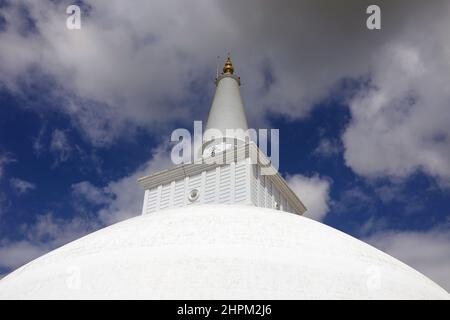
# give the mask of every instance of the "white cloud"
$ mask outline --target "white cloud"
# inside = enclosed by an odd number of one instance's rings
[[[58,129],[56,129],[52,132],[49,150],[54,154],[56,158],[55,165],[68,160],[72,151],[72,147],[70,145],[66,134],[62,131]]]
[[[331,140],[333,139],[321,138],[317,147],[314,151],[313,153],[317,155],[325,156],[329,157],[330,156],[334,156],[340,153],[340,147],[337,141]]]
[[[8,24],[7,31],[0,33],[0,42],[9,44],[0,50],[1,72],[0,81],[6,84],[9,89],[20,92],[19,82],[33,66],[35,79],[28,77],[26,85],[40,81],[36,70],[55,78],[57,85],[54,90],[48,92],[60,102],[58,109],[68,114],[84,135],[94,144],[107,144],[139,125],[155,129],[171,120],[183,118],[190,110],[179,105],[181,100],[192,96],[191,83],[203,75],[207,65],[199,66],[202,59],[198,54],[197,43],[192,43],[194,39],[208,38],[203,34],[222,29],[214,6],[200,1],[189,5],[176,1],[145,2],[99,1],[90,4],[92,10],[83,16],[82,29],[76,32],[65,29],[65,3],[48,1],[37,3],[26,1],[19,1],[2,9]],[[37,32],[23,35],[23,12],[20,8],[27,8],[36,25]],[[211,77],[215,69],[210,65],[216,55],[209,52],[209,64]],[[204,29],[205,24],[217,26],[212,28]],[[169,106],[172,112],[166,112]]]
[[[100,205],[105,204],[110,202],[113,196],[113,195],[109,194],[102,189],[93,185],[89,181],[84,181],[72,185],[71,187],[72,191],[72,195],[76,198],[81,198],[91,203]]]
[[[381,65],[373,72],[371,87],[361,92],[350,104],[352,119],[343,137],[346,163],[358,174],[369,177],[387,176],[395,178],[407,176],[418,170],[435,177],[444,186],[450,183],[450,90],[450,49],[445,58],[436,59],[426,46],[431,44],[418,42],[413,44],[394,44],[387,49]],[[442,35],[438,32],[432,36],[436,41],[440,40]]]
[[[33,142],[33,146],[32,144],[33,150],[37,156],[40,156],[44,149],[44,135],[46,130],[46,126],[42,126],[39,130],[38,134],[34,137]]]
[[[23,239],[18,241],[13,241],[6,238],[0,241],[0,267],[5,268],[16,268],[25,263],[36,258],[49,251],[66,243],[76,239],[98,228],[98,223],[94,220],[77,217],[67,219],[57,218],[53,213],[48,213],[37,217],[35,222],[21,227]]]
[[[268,112],[294,117],[304,117],[316,102],[328,96],[332,88],[344,77],[358,78],[374,72],[389,63],[390,53],[385,44],[408,41],[412,35],[421,48],[430,48],[427,60],[445,61],[448,40],[438,35],[445,35],[448,29],[448,4],[444,1],[435,1],[431,4],[418,1],[389,1],[382,4],[383,10],[391,14],[383,16],[383,27],[387,32],[369,32],[365,27],[365,9],[370,2],[351,0],[344,6],[337,2],[323,1],[235,1],[229,2],[197,0],[186,3],[180,0],[141,1],[101,0],[90,3],[91,9],[83,15],[82,30],[70,31],[65,26],[65,3],[52,1],[34,2],[19,0],[1,9],[7,22],[7,31],[0,33],[0,42],[9,44],[0,48],[0,80],[11,90],[20,91],[19,83],[31,86],[41,80],[38,71],[54,78],[58,85],[44,93],[58,100],[58,110],[66,113],[85,136],[95,145],[109,144],[117,138],[126,136],[139,126],[151,130],[157,130],[177,120],[205,117],[209,102],[199,101],[196,88],[200,86],[211,93],[217,55],[232,51],[237,71],[241,75],[248,112],[253,124],[260,124]],[[35,32],[24,32],[26,21],[20,8],[27,8],[36,25]],[[447,71],[435,69],[440,75],[445,76]],[[438,37],[423,36],[435,31]],[[414,63],[414,54],[405,58]],[[34,76],[28,76],[31,69]]]
[[[0,153],[0,179],[2,178],[4,171],[5,166],[10,163],[15,162],[15,160],[10,153]]]
[[[450,230],[447,225],[447,228],[437,228],[423,232],[401,231],[385,231],[376,233],[372,236],[363,240],[369,243],[406,263],[429,277],[448,291],[450,291]]]
[[[374,198],[370,196],[361,188],[354,186],[341,192],[339,199],[333,201],[332,206],[333,212],[338,213],[358,212],[363,212],[367,213],[373,211],[374,205]]]
[[[28,241],[18,241],[9,243],[7,242],[0,243],[0,267],[5,268],[16,268],[21,265],[38,257],[43,254],[47,252],[47,248],[42,248],[40,245],[32,243]]]
[[[11,178],[10,180],[10,184],[19,195],[24,194],[31,190],[35,189],[36,185],[28,181],[17,178]]]
[[[321,178],[317,175],[313,175],[312,177],[307,177],[299,174],[287,176],[287,181],[290,186],[307,208],[306,216],[313,219],[322,221],[329,210],[330,194],[330,189],[331,183],[329,179],[325,178]]]

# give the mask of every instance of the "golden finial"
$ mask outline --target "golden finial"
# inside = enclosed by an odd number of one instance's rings
[[[234,73],[234,69],[230,56],[228,56],[223,69],[223,73],[226,74],[232,74]]]

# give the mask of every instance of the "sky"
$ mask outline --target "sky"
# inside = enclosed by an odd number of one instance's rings
[[[41,0],[0,0],[0,274],[6,274],[34,258],[97,229],[140,214],[144,193],[137,183],[138,178],[171,166],[170,155],[170,133],[177,128],[193,129],[193,120],[205,121],[212,101],[217,66],[231,53],[236,72],[242,79],[241,89],[250,128],[276,128],[280,130],[280,172],[308,208],[307,217],[320,221],[375,246],[419,270],[450,291],[450,89],[450,3],[446,1],[330,1],[290,1],[248,0],[244,1],[178,0],[127,1],[122,0],[71,1]],[[81,30],[68,30],[66,9],[71,3],[81,6]],[[366,7],[376,3],[381,9],[381,30],[368,30]]]

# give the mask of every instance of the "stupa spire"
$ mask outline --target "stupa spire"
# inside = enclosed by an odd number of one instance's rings
[[[234,144],[235,138],[241,143],[246,141],[246,133],[248,126],[240,91],[240,77],[234,73],[235,70],[230,55],[228,55],[223,68],[223,72],[216,78],[216,90],[210,111],[206,126],[202,151],[202,155],[209,155],[214,149],[214,152],[221,151]],[[211,132],[215,132],[213,136],[209,135]],[[236,133],[229,133],[233,131]]]
[[[166,208],[187,206],[194,204],[243,204],[285,211],[301,215],[306,211],[305,207],[257,145],[249,139],[248,126],[240,91],[240,78],[235,74],[235,70],[230,57],[225,60],[223,71],[216,79],[216,89],[203,138],[202,149],[197,151],[199,157],[191,163],[182,163],[172,168],[138,179],[145,191],[142,214],[149,214]]]

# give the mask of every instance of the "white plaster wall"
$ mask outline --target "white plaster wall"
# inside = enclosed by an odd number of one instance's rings
[[[217,203],[238,204],[250,204],[250,167],[248,158],[237,162],[224,165],[190,176],[155,187],[151,189],[147,189],[144,195],[144,201],[142,214],[147,214],[155,212],[159,210],[176,207],[181,207],[193,204],[202,204]],[[189,192],[196,188],[199,192],[199,198],[193,202],[188,201]]]

